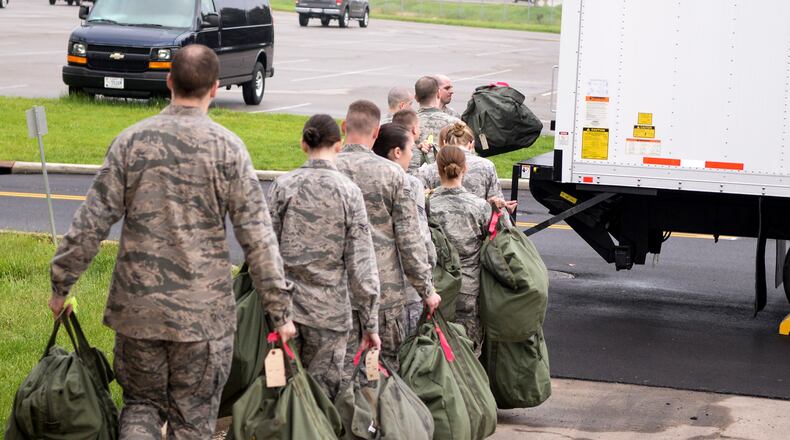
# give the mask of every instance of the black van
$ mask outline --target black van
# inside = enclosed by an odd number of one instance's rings
[[[198,43],[214,48],[220,59],[220,83],[229,89],[233,85],[242,86],[245,104],[259,105],[264,95],[265,78],[273,76],[273,26],[271,9],[268,0],[97,0],[92,9],[85,5],[80,7],[80,17],[84,20],[83,24],[72,32],[68,45],[67,64],[62,71],[63,82],[69,86],[69,94],[81,94],[145,98],[153,96],[169,96],[166,79],[174,52],[187,44]]]

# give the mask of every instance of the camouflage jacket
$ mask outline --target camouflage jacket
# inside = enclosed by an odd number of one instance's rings
[[[365,146],[353,144],[346,145],[338,156],[336,162],[338,169],[356,183],[362,191],[370,224],[376,256],[380,282],[380,309],[384,309],[402,306],[406,301],[404,274],[409,283],[414,287],[421,298],[425,298],[433,292],[431,280],[432,273],[423,239],[420,233],[416,203],[409,187],[405,182],[406,176],[400,166],[386,159],[377,156]]]
[[[419,220],[419,227],[422,238],[425,245],[428,256],[428,262],[431,267],[435,266],[437,257],[435,247],[432,240],[425,207],[425,188],[418,178],[410,175],[406,175],[406,183],[410,189],[410,193],[416,201]],[[410,302],[416,302],[420,300],[420,297],[411,285],[407,283],[406,287],[408,300]]]
[[[479,295],[480,267],[479,256],[483,241],[486,235],[492,212],[490,205],[484,200],[472,194],[463,188],[451,188],[439,187],[430,195],[430,209],[431,219],[443,226],[446,236],[459,253],[462,269],[462,285],[460,293],[471,295]]]
[[[494,164],[490,160],[478,156],[474,153],[464,149],[466,155],[467,165],[467,171],[463,178],[463,187],[471,193],[485,200],[494,197],[504,198]],[[441,184],[437,166],[435,163],[428,165],[423,165],[416,174],[426,188],[431,189],[438,188]]]
[[[459,113],[449,106],[446,106],[441,109],[444,113],[456,118],[461,119],[461,115]]]
[[[449,115],[437,108],[421,108],[417,111],[421,133],[419,139],[414,140],[417,146],[424,141],[428,140],[432,145],[432,151],[425,153],[421,152],[419,149],[415,149],[408,171],[413,175],[422,164],[435,162],[435,154],[439,139],[439,134],[442,128],[453,123],[460,121],[460,119]]]
[[[235,304],[232,292],[231,271],[225,226],[226,214],[233,223],[235,235],[249,263],[253,281],[276,326],[281,325],[291,318],[291,286],[286,282],[278,247],[263,194],[243,141],[196,108],[170,105],[160,113],[125,130],[113,142],[84,202],[75,214],[70,230],[64,237],[51,263],[52,294],[65,296],[97,253],[102,240],[106,238],[112,225],[124,217],[120,244],[104,317],[104,323],[126,337],[188,342],[216,339],[232,335],[235,329]]]
[[[269,189],[269,199],[273,228],[279,240],[286,278],[294,284],[294,321],[312,327],[343,332],[351,329],[352,302],[358,306],[361,321],[367,332],[377,332],[379,288],[379,281],[373,245],[363,197],[359,188],[330,162],[325,160],[308,160],[301,167],[278,178]],[[344,280],[347,273],[347,286]]]

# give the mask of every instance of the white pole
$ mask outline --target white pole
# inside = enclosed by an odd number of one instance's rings
[[[51,230],[52,240],[56,247],[58,245],[56,229],[50,189],[43,144],[43,140],[41,135],[38,135],[37,138],[41,157],[42,167],[42,172],[44,181],[46,196],[48,207]]]

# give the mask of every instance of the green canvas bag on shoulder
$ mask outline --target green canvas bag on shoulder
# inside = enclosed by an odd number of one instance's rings
[[[515,342],[527,340],[542,327],[545,317],[548,300],[548,273],[545,265],[533,243],[519,230],[508,221],[502,218],[500,212],[494,212],[489,227],[490,234],[485,240],[481,250],[480,258],[481,266],[480,316],[488,337],[494,341]]]
[[[43,357],[21,384],[16,394],[4,438],[8,440],[55,438],[63,440],[80,439],[114,440],[118,438],[118,413],[110,395],[109,384],[115,379],[111,367],[105,355],[99,350],[90,346],[80,326],[75,313],[57,319]],[[58,332],[62,325],[65,329],[75,349],[70,353],[55,345]]]
[[[430,198],[433,192],[432,190],[426,197],[425,205],[428,216],[428,223],[432,239],[437,255],[436,265],[433,269],[432,278],[434,288],[442,299],[439,308],[446,318],[454,321],[456,309],[456,300],[462,285],[461,263],[459,254],[447,237],[442,226],[430,217]]]
[[[483,348],[482,362],[488,374],[493,394],[500,409],[525,408],[538,406],[549,398],[551,394],[550,370],[548,352],[542,328],[537,333],[525,341],[519,342],[499,342],[486,339]]]

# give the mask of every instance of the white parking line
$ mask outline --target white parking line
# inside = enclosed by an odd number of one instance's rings
[[[544,96],[549,96],[557,92],[555,91],[553,92],[551,91],[544,93],[539,96],[541,96],[546,97]]]
[[[292,109],[299,108],[307,106],[312,105],[312,103],[305,103],[301,104],[290,106],[281,107],[270,109],[258,111],[248,112],[251,113],[266,113]]]
[[[298,59],[296,60],[292,60],[278,61],[274,64],[279,65],[284,64],[301,63],[311,61],[308,59]]]
[[[475,54],[476,57],[492,56],[493,55],[513,53],[522,52],[526,52],[533,51],[535,48],[523,48],[519,49],[508,49],[504,50],[494,51],[483,52]]]
[[[20,56],[43,55],[64,54],[67,52],[64,50],[59,50],[57,51],[51,51],[29,52],[0,52],[0,57],[15,56]]]
[[[485,77],[497,75],[510,72],[513,70],[511,69],[505,69],[505,70],[478,75],[454,80],[456,82],[458,82],[470,80],[477,79]]]
[[[7,90],[14,89],[25,88],[29,86],[26,84],[18,84],[20,85],[1,86],[0,85],[0,90]]]
[[[294,79],[290,80],[293,82],[298,82],[329,78],[359,74],[384,70],[392,68],[392,66],[386,66],[377,68],[354,71],[336,73],[311,77]]]

